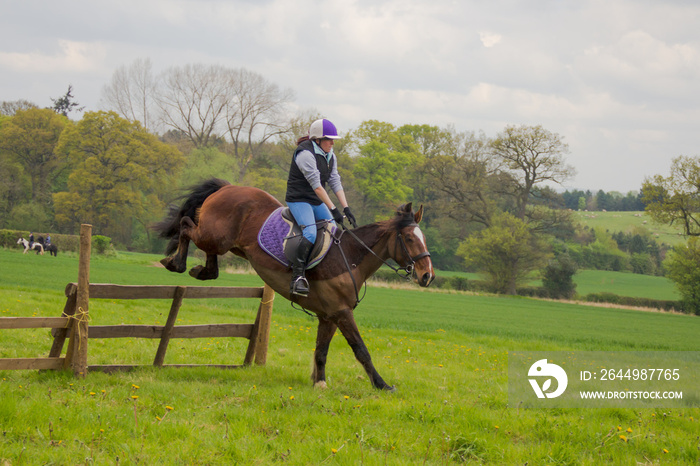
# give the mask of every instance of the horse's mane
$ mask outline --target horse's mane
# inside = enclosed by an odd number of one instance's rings
[[[377,238],[388,232],[395,231],[399,231],[406,227],[416,223],[415,214],[411,208],[406,212],[407,205],[405,204],[397,208],[395,214],[392,218],[374,223],[365,225],[353,230],[355,233],[360,234],[370,231],[375,231]]]

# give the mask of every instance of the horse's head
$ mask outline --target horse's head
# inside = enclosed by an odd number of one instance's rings
[[[395,233],[389,241],[389,255],[395,261],[422,287],[427,287],[434,280],[435,275],[430,255],[427,249],[426,239],[419,226],[423,213],[423,205],[415,214],[412,209],[412,202],[398,208],[396,215],[392,222]]]

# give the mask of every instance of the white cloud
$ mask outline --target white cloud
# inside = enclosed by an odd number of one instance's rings
[[[499,34],[488,32],[479,32],[479,36],[482,43],[486,48],[490,48],[496,45],[501,42],[502,36]]]
[[[48,54],[40,51],[24,52],[0,52],[0,66],[5,67],[12,71],[46,74],[65,71],[82,72],[89,72],[100,68],[105,58],[105,47],[99,43],[80,42],[65,40],[58,40],[58,50],[54,54]]]

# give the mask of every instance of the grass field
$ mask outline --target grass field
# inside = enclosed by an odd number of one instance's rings
[[[434,464],[457,463],[498,464],[698,464],[700,460],[700,409],[518,409],[508,404],[507,351],[549,350],[665,350],[700,351],[700,319],[691,316],[601,308],[520,298],[475,296],[465,294],[371,287],[355,316],[381,375],[399,389],[393,394],[375,392],[339,334],[331,346],[328,363],[329,390],[314,390],[308,377],[315,338],[315,322],[278,297],[275,302],[268,365],[237,370],[145,368],[131,373],[110,375],[91,373],[82,381],[62,372],[0,371],[0,464],[304,464]],[[56,258],[24,255],[17,251],[0,249],[0,317],[61,314],[65,284],[77,280],[77,256],[60,255]],[[129,284],[200,284],[186,275],[175,275],[155,266],[158,256],[119,253],[117,258],[93,258],[90,281]],[[241,339],[173,340],[166,362],[241,363],[247,342]],[[170,302],[93,300],[90,306],[92,324],[164,323]],[[183,305],[179,323],[247,322],[254,318],[256,300],[194,300]],[[152,363],[157,340],[89,340],[89,363]],[[0,332],[0,357],[31,357],[47,355],[52,340],[46,330],[5,330]],[[208,285],[247,286],[261,283],[252,275],[226,274]]]
[[[639,230],[649,232],[660,244],[665,243],[672,246],[683,243],[685,240],[681,234],[683,229],[653,222],[649,215],[644,212],[604,212],[596,211],[592,212],[582,211],[578,211],[573,213],[582,225],[592,228],[601,227],[612,232],[623,232],[627,233]]]

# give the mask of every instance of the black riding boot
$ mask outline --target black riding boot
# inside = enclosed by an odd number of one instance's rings
[[[292,263],[292,270],[293,274],[290,289],[291,293],[294,294],[305,297],[309,295],[309,284],[305,277],[305,271],[310,253],[314,245],[307,238],[302,237],[300,244],[296,252],[296,257]]]

